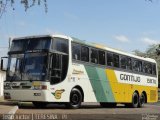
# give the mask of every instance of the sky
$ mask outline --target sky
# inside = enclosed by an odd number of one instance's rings
[[[25,12],[24,7],[18,2],[21,0],[15,0],[14,11],[8,4],[6,11],[0,19],[0,57],[6,54],[8,50],[8,41],[9,37],[13,38],[31,35],[58,34],[61,34],[69,36],[78,38],[90,42],[102,44],[110,47],[122,50],[127,52],[131,52],[135,50],[145,51],[151,45],[160,43],[160,0],[153,0],[153,2],[149,2],[145,0],[47,0],[48,11],[46,14],[44,6],[43,1],[42,1],[40,6],[36,5]]]

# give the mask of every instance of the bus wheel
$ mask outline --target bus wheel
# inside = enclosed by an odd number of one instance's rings
[[[126,107],[137,108],[139,103],[139,97],[137,93],[135,91],[132,96],[132,103],[126,103],[125,105]]]
[[[81,105],[82,100],[82,96],[81,92],[77,89],[75,88],[73,88],[70,94],[70,102],[66,104],[66,107],[69,108],[76,109],[80,107]]]
[[[139,102],[138,107],[143,107],[145,102],[145,98],[146,100],[144,93],[141,93],[141,95],[139,99]]]
[[[47,102],[32,102],[35,107],[38,108],[45,108],[47,106]]]
[[[111,108],[116,107],[117,103],[112,103],[100,102],[100,105],[105,108]]]

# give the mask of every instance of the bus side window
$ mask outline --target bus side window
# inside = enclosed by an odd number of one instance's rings
[[[148,63],[148,69],[149,67],[148,72],[148,74],[152,74],[152,64],[150,63]]]
[[[156,65],[154,63],[152,66],[152,74],[155,75],[156,75]]]
[[[105,52],[100,50],[99,51],[99,64],[104,65],[105,65],[105,60],[106,62],[105,57]]]
[[[91,49],[91,62],[97,64],[98,64],[98,50],[95,49]]]
[[[80,60],[81,50],[81,46],[79,44],[73,43],[72,44],[72,59],[79,60]]]
[[[132,62],[131,58],[125,56],[121,56],[120,63],[122,69],[132,70]]]
[[[127,58],[125,56],[121,56],[120,62],[121,64],[121,68],[123,69],[127,69]]]
[[[132,70],[132,59],[128,57],[127,60],[127,70]]]
[[[119,55],[115,54],[113,54],[113,66],[115,67],[119,67]]]
[[[143,72],[146,73],[147,73],[147,66],[146,62],[143,62]]]
[[[133,60],[133,71],[140,72],[142,72],[142,61],[137,60]]]
[[[108,52],[107,53],[107,65],[109,66],[113,66],[113,54]]]
[[[143,72],[147,73],[148,74],[152,74],[152,64],[147,62],[144,62],[143,67]]]
[[[68,44],[68,40],[60,38],[54,38],[53,47],[54,49],[61,52],[69,54],[68,53],[69,49],[67,48],[69,48]]]
[[[81,49],[81,60],[87,62],[89,62],[89,48],[84,46],[82,46]]]

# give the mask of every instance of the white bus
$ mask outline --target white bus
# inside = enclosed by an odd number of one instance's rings
[[[131,54],[100,45],[86,42],[75,38],[62,35],[46,35],[42,36],[32,36],[16,38],[13,38],[11,47],[8,53],[8,63],[6,73],[6,79],[4,83],[4,99],[11,101],[21,101],[32,102],[37,107],[45,107],[49,102],[56,103],[66,104],[65,105],[70,108],[79,108],[82,102],[99,102],[102,107],[113,107],[117,105],[117,103],[125,104],[128,107],[134,107],[132,108],[142,107],[146,103],[157,102],[158,98],[158,78],[157,65],[155,60],[148,58],[139,57]],[[1,61],[1,69],[3,69],[3,58]]]

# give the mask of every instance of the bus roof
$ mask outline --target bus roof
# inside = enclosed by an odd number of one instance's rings
[[[11,40],[15,40],[26,39],[36,38],[43,37],[58,37],[68,39],[69,37],[64,35],[56,34],[48,34],[44,35],[34,35],[30,36],[16,37]]]

